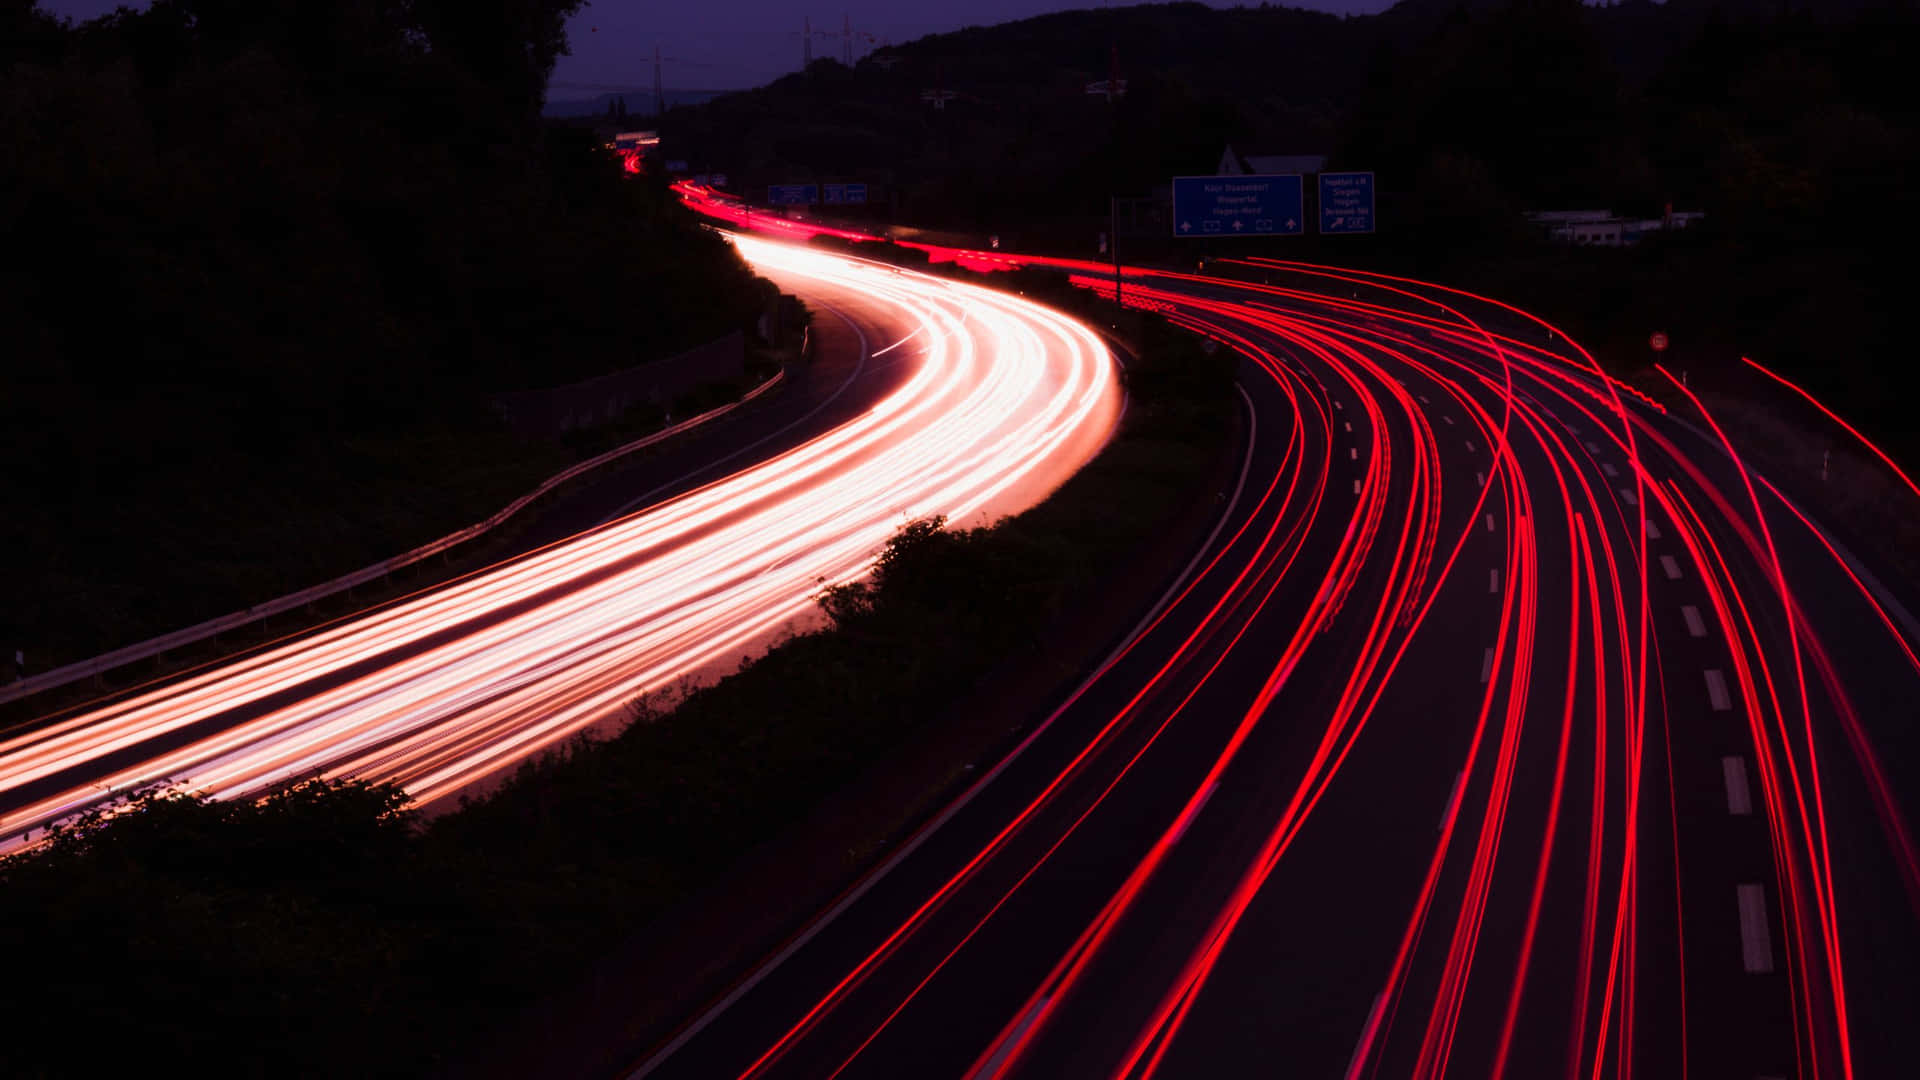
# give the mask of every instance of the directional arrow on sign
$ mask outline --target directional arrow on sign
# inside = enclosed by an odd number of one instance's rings
[[[1180,226],[1181,230],[1188,233],[1191,229],[1191,223],[1183,221]]]
[[[1245,228],[1244,223],[1240,220],[1236,219],[1233,223],[1233,226],[1237,232]]]
[[[1286,227],[1291,230],[1297,227],[1297,222],[1293,219],[1288,219],[1286,223]]]

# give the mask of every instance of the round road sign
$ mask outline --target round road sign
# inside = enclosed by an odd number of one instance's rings
[[[1652,350],[1656,352],[1663,352],[1669,347],[1669,340],[1668,335],[1663,332],[1655,332],[1650,336],[1649,343]]]

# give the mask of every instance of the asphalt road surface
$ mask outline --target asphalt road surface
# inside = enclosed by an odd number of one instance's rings
[[[1911,1076],[1920,1016],[1920,867],[1907,823],[1919,788],[1920,627],[1859,558],[1742,464],[1678,382],[1668,409],[1605,377],[1565,336],[1498,303],[1411,283],[1256,261],[1212,277],[1129,270],[1128,303],[1164,312],[1239,351],[1251,432],[1243,476],[1213,542],[1128,646],[1023,744],[788,944],[633,1065],[637,1077]]]

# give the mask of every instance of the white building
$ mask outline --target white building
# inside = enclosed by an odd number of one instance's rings
[[[1687,227],[1689,223],[1703,219],[1704,212],[1673,212],[1659,219],[1630,219],[1618,216],[1607,210],[1557,210],[1528,212],[1525,218],[1551,240],[1575,246],[1622,247],[1637,244],[1646,234]]]

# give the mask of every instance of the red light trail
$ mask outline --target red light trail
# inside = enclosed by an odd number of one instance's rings
[[[1810,517],[1757,476],[1684,386],[1674,410],[1611,375],[1564,333],[1506,303],[1404,278],[1270,260],[1222,260],[1231,278],[1127,267],[1127,305],[1161,313],[1240,352],[1251,404],[1250,485],[1227,509],[1218,538],[1147,623],[998,769],[862,885],[866,900],[832,924],[835,945],[811,945],[758,969],[738,1000],[698,1016],[634,1075],[886,1075],[1049,1076],[1234,1075],[1282,1060],[1304,1075],[1854,1075],[1869,1043],[1881,1068],[1903,1059],[1900,1008],[1859,1008],[1906,985],[1920,919],[1920,866],[1900,793],[1912,767],[1878,749],[1901,725],[1858,700],[1910,700],[1920,669],[1907,618]],[[987,268],[1044,264],[1111,298],[1111,271],[1095,263],[928,247],[931,257]],[[754,229],[872,241],[866,234],[754,214]],[[1438,829],[1381,813],[1377,804],[1412,798],[1441,816]],[[741,224],[745,209],[688,190],[691,206]]]

